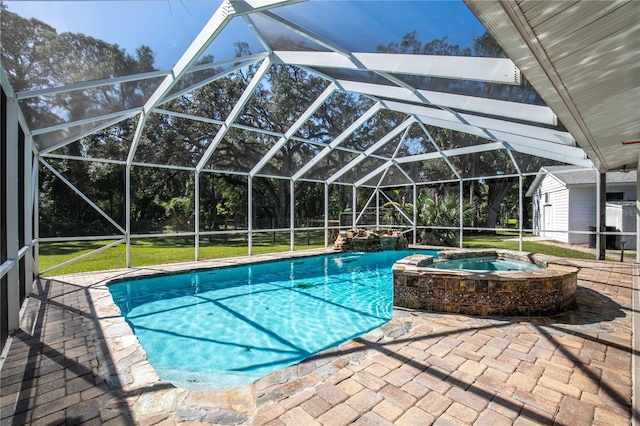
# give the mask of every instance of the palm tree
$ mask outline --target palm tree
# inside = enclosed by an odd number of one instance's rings
[[[446,194],[442,195],[436,192],[431,198],[423,192],[418,195],[417,203],[418,209],[417,222],[417,226],[424,227],[456,227],[460,225],[459,208],[459,197],[455,194]],[[419,235],[419,239],[422,244],[439,245],[444,245],[451,246],[455,245],[458,237],[457,229],[424,229]],[[467,216],[470,212],[468,204],[463,205],[463,215]]]

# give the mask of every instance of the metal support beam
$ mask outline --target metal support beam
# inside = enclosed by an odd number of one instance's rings
[[[200,173],[195,172],[194,178],[195,196],[195,204],[194,208],[195,210],[194,221],[195,243],[195,261],[200,260],[199,254],[200,242],[199,243],[200,235]]]
[[[24,241],[28,249],[24,256],[25,273],[24,292],[25,296],[31,295],[33,286],[33,222],[34,201],[33,190],[34,186],[32,181],[34,164],[32,151],[33,141],[31,137],[27,135],[24,138],[24,172],[23,187],[20,189],[24,191],[24,203],[23,207],[24,223]]]
[[[598,173],[596,184],[597,215],[596,236],[596,254],[597,260],[605,260],[606,256],[606,244],[605,225],[606,203],[606,173]]]
[[[9,332],[16,331],[19,327],[20,290],[18,254],[19,250],[18,243],[19,213],[18,202],[18,147],[18,102],[14,97],[6,101],[6,157],[1,159],[4,163],[2,168],[5,172],[6,182],[6,206],[3,206],[6,216],[7,262],[13,262],[6,274],[7,282],[7,324]]]
[[[287,142],[290,138],[296,134],[297,132],[334,92],[338,87],[332,82],[318,97],[313,103],[296,121],[278,141],[271,148],[253,168],[249,174],[255,176],[278,152]]]
[[[524,206],[523,191],[523,180],[522,171],[513,155],[512,151],[507,148],[507,153],[514,167],[518,174],[519,182],[519,251],[523,251],[523,232],[524,214],[523,210]]]
[[[329,186],[327,182],[324,182],[324,226],[325,230],[324,235],[324,245],[327,249],[329,240]]]
[[[39,158],[36,154],[32,162],[32,188],[33,218],[39,218],[39,185],[37,184],[39,180],[39,166],[38,168]],[[34,266],[33,264],[34,275],[39,277],[39,244],[35,243],[33,250]],[[34,242],[39,240],[39,220],[34,220],[33,238]]]
[[[131,193],[130,189],[131,183],[131,167],[127,166],[125,170],[125,267],[130,269],[131,265],[131,219]]]
[[[413,192],[413,219],[414,217],[413,224],[413,245],[417,244],[417,226],[418,222],[417,213],[417,202],[418,204],[417,195],[417,186],[415,182],[414,182],[412,186]]]
[[[463,214],[464,204],[464,198],[463,181],[461,178],[459,181],[459,247],[463,249],[464,220]]]
[[[524,206],[523,197],[523,179],[522,174],[519,174],[519,251],[523,251],[523,230],[524,214],[523,210]]]
[[[419,104],[427,104],[467,112],[519,120],[531,123],[538,123],[546,125],[558,125],[557,117],[549,107],[522,103],[446,93],[423,90],[418,90],[407,85],[401,81],[396,82],[400,87],[344,80],[337,80],[338,84],[345,90],[384,99],[392,99],[398,101]]]
[[[397,163],[402,164],[404,163],[419,162],[445,157],[473,154],[490,151],[504,149],[504,145],[499,142],[491,142],[493,143],[488,143],[470,146],[439,151],[396,158]]]
[[[229,130],[231,125],[242,112],[254,91],[268,70],[271,64],[268,58],[263,61],[263,62],[244,91],[240,98],[236,103],[226,119],[225,122],[219,130],[210,144],[196,167],[196,171],[200,172],[204,167],[219,144]]]
[[[294,251],[295,247],[295,183],[292,179],[290,182],[290,242],[290,251]]]
[[[569,133],[521,123],[462,112],[458,113],[443,109],[436,109],[431,107],[404,103],[390,100],[385,100],[385,106],[391,110],[416,115],[426,120],[436,122],[435,126],[472,133],[474,129],[481,131],[473,133],[488,140],[491,134],[502,141],[503,135],[518,135],[530,139],[536,139],[570,147],[575,147],[575,141]]]
[[[248,184],[247,191],[248,195],[247,204],[247,226],[248,236],[247,240],[248,244],[248,255],[250,256],[252,255],[253,227],[253,178],[249,175],[247,179]]]
[[[636,203],[635,201],[636,209],[636,213],[635,211],[636,217],[636,262],[640,264],[640,185],[637,184],[640,183],[640,156],[638,159],[638,164],[636,172]]]
[[[376,199],[376,230],[380,230],[380,198],[379,200],[380,189],[376,187],[375,191]]]
[[[135,153],[143,132],[147,116],[143,113],[140,113],[135,133],[128,153],[127,160],[127,168],[130,168],[131,165],[135,156]]]
[[[367,111],[345,130],[326,147],[319,153],[311,161],[301,168],[298,172],[293,175],[292,179],[297,180],[305,174],[332,151],[333,149],[339,145],[368,120],[372,117],[382,108],[382,104],[378,102]]]
[[[277,51],[273,52],[285,63],[313,67],[349,69],[353,70],[362,69],[383,73],[396,73],[401,69],[403,73],[415,75],[518,85],[520,84],[520,71],[509,58],[495,58],[460,56],[426,55],[371,53],[355,53],[351,54],[340,47],[322,40],[318,35],[312,35],[309,31],[301,30],[298,33],[335,52],[315,52],[310,56],[308,52],[296,51]],[[263,13],[264,17],[272,17],[276,15]],[[286,24],[283,19],[279,18],[280,24]],[[286,22],[291,29],[292,23]]]
[[[357,218],[356,209],[357,204],[356,195],[356,186],[353,186],[352,189],[352,228],[355,229],[356,227],[356,222]]]

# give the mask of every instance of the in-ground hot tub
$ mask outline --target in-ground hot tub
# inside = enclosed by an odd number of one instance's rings
[[[393,267],[394,293],[394,305],[427,311],[457,313],[475,315],[551,315],[573,308],[577,286],[577,268],[562,263],[562,259],[538,254],[504,250],[458,250],[439,251],[437,259],[423,255],[413,255],[396,262]]]

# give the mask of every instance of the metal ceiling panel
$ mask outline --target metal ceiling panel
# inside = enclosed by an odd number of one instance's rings
[[[572,7],[575,3],[579,2],[576,0],[562,0],[564,1],[550,2],[530,1],[532,2],[521,3],[521,6],[531,18],[531,25],[535,26],[542,22],[546,21],[548,19],[561,13],[568,8]]]
[[[548,40],[546,40],[548,54],[559,57],[575,52],[575,49],[567,49],[566,43],[571,42],[575,42],[582,48],[586,50],[590,50],[591,44],[608,38],[630,26],[634,20],[637,22],[637,14],[629,14],[625,8],[618,7],[605,14],[599,14],[598,22],[592,22],[588,19],[582,21],[578,21],[575,25],[571,25],[571,30],[564,29],[560,30],[548,29],[549,35]],[[600,10],[603,11],[602,3],[606,6],[607,2],[593,3],[600,6]],[[566,16],[565,19],[572,19],[568,22],[574,22],[575,16]],[[593,31],[593,24],[599,27],[597,31]],[[610,8],[604,8],[605,11]]]
[[[543,41],[553,40],[558,42],[581,29],[589,28],[590,25],[601,17],[610,13],[612,9],[617,7],[614,3],[606,2],[587,2],[576,3],[560,12],[554,15],[550,15],[547,19],[540,21],[539,25],[532,26],[533,30],[537,33],[540,40]],[[525,11],[525,16],[531,16]]]
[[[381,72],[413,74],[414,75],[488,82],[507,84],[520,84],[520,72],[510,59],[500,58],[466,57],[460,57],[425,55],[388,54],[378,53],[354,53],[350,57],[338,52],[315,52],[311,55],[305,51],[277,51],[273,53],[281,61],[288,64],[323,68],[364,69]]]
[[[370,69],[379,71],[404,73],[416,75],[431,76],[447,78],[459,78],[463,79],[508,84],[520,84],[520,71],[509,58],[492,58],[457,56],[409,55],[374,53],[354,53],[354,57],[366,67]]]

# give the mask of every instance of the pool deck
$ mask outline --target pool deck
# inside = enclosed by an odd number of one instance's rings
[[[283,254],[263,256],[44,278],[38,280],[22,312],[21,329],[13,336],[1,360],[0,425],[177,425],[226,424],[261,425],[491,425],[634,425],[638,407],[632,404],[637,354],[632,333],[637,308],[638,264],[573,260],[569,261],[580,268],[577,296],[578,309],[550,317],[476,317],[395,309],[393,319],[380,329],[322,353],[302,363],[271,374],[249,386],[219,391],[188,391],[159,380],[139,344],[112,301],[104,283],[109,279],[169,271],[244,263],[259,260],[282,259]],[[294,252],[293,256],[308,255],[308,252]]]

